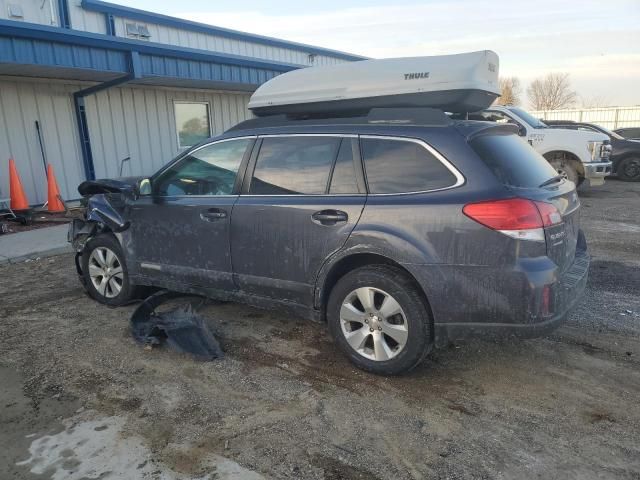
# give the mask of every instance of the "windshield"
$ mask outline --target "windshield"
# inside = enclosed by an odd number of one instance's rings
[[[524,110],[516,107],[512,107],[508,110],[512,111],[525,121],[527,123],[534,128],[549,128],[546,124],[540,120],[536,118]]]

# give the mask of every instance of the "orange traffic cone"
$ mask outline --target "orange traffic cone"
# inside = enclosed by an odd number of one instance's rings
[[[66,210],[64,203],[63,203],[60,195],[58,186],[54,174],[52,165],[49,164],[47,167],[47,174],[48,196],[48,211],[53,213],[54,212],[62,212]]]
[[[21,181],[13,158],[9,158],[9,163],[10,196],[10,205],[12,210],[21,211],[29,209],[29,203],[21,183]]]

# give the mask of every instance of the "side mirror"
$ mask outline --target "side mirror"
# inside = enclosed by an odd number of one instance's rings
[[[138,182],[137,188],[138,192],[138,195],[141,196],[151,195],[152,191],[152,189],[151,180],[148,178],[144,178]]]
[[[520,124],[518,131],[518,135],[524,137],[528,136],[527,135],[527,131],[525,127],[521,125]]]

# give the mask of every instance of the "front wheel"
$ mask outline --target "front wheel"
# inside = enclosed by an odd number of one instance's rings
[[[412,369],[421,362],[432,346],[431,320],[428,310],[417,286],[402,270],[384,265],[373,265],[352,270],[339,280],[331,292],[327,306],[327,320],[331,334],[339,347],[356,366],[376,374],[393,375],[404,373]]]
[[[620,179],[624,181],[640,181],[640,158],[636,157],[630,157],[622,160],[617,167],[617,174]]]
[[[564,178],[573,182],[577,188],[583,181],[583,179],[578,172],[572,160],[568,159],[563,155],[555,155],[554,157],[548,160],[551,165],[556,171],[560,175]]]
[[[112,306],[120,306],[130,301],[135,296],[135,289],[130,282],[122,248],[116,238],[107,234],[102,234],[88,241],[82,254],[82,272],[87,290],[90,296],[101,303]]]

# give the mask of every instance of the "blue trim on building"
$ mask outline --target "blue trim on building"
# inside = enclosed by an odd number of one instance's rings
[[[95,172],[84,99],[88,95],[132,81],[160,85],[169,85],[178,82],[184,87],[195,86],[199,88],[227,88],[250,90],[280,74],[301,67],[296,65],[257,60],[235,55],[230,55],[144,42],[103,35],[12,21],[0,20],[0,64],[18,65],[32,68],[28,74],[54,79],[63,72],[69,78],[77,78],[75,72],[91,72],[91,79],[104,82],[73,93],[74,107],[86,179],[95,179]]]
[[[368,57],[361,56],[339,51],[317,47],[296,42],[288,41],[265,36],[247,33],[178,18],[96,0],[82,0],[81,7],[87,10],[109,14],[133,20],[138,20],[206,34],[281,48],[285,48],[303,52],[309,54],[318,54],[351,61],[368,59]]]
[[[216,63],[284,72],[303,67],[303,65],[298,65],[281,62],[254,59],[254,58],[231,54],[225,54],[209,51],[116,37],[75,30],[62,29],[43,25],[5,20],[0,20],[0,37],[12,37],[27,38],[34,41],[54,42],[74,45],[78,47],[93,48],[124,52],[137,51],[141,54],[155,55],[190,60]],[[4,52],[0,49],[0,54],[11,52]]]
[[[126,51],[109,50],[100,48],[34,39],[15,37],[7,37],[3,36],[5,32],[0,31],[0,63],[11,64],[31,65],[45,67],[90,70],[96,72],[127,73]]]
[[[106,34],[110,36],[114,36],[116,35],[115,26],[115,20],[113,15],[111,14],[105,14],[106,30]]]
[[[59,23],[61,28],[70,29],[71,27],[70,17],[68,5],[68,0],[58,0],[58,9]]]
[[[75,112],[81,146],[81,150],[86,180],[95,180],[95,170],[87,118],[86,113],[85,97],[113,87],[121,85],[142,77],[141,64],[138,52],[132,51],[129,56],[128,63],[129,73],[124,76],[74,92],[73,96]]]
[[[86,113],[86,109],[84,97],[74,95],[74,108],[78,130],[80,142],[83,164],[86,180],[95,180],[95,170],[90,139],[88,124]]]

